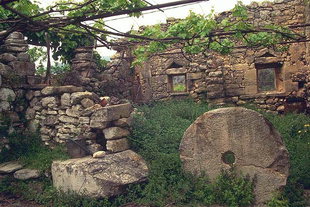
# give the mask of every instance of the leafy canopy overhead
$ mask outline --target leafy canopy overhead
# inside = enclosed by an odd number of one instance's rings
[[[282,27],[277,25],[269,25],[261,27],[255,27],[248,22],[248,16],[246,7],[239,2],[232,11],[231,16],[220,20],[212,13],[208,15],[201,15],[191,12],[189,16],[182,20],[177,20],[164,28],[160,25],[146,27],[142,30],[128,33],[124,33],[114,30],[108,30],[104,18],[124,14],[139,17],[142,11],[146,10],[149,6],[142,0],[85,0],[79,1],[65,0],[61,0],[45,9],[40,8],[37,1],[23,0],[6,0],[1,2],[0,11],[0,31],[0,41],[5,39],[5,37],[14,31],[21,31],[27,36],[30,44],[43,45],[49,44],[53,51],[54,60],[61,56],[63,62],[69,62],[73,57],[74,51],[77,47],[86,46],[92,47],[96,46],[98,42],[102,46],[110,48],[115,46],[127,48],[134,45],[135,64],[141,63],[155,53],[161,52],[172,46],[178,46],[185,53],[193,54],[214,51],[224,54],[230,53],[233,48],[243,46],[247,47],[260,46],[272,46],[284,41],[293,39],[298,41],[304,37],[296,35],[286,27]],[[126,42],[108,41],[108,35],[115,35],[128,38]],[[203,0],[182,0],[181,3],[186,3]]]

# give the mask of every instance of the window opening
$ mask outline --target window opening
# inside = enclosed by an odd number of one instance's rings
[[[170,77],[170,81],[172,92],[185,92],[187,91],[186,82],[186,78],[185,74],[181,74],[183,75],[171,75]]]

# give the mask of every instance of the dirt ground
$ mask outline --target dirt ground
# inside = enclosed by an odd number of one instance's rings
[[[0,207],[45,207],[37,204],[33,202],[20,199],[20,198],[8,195],[0,194]]]

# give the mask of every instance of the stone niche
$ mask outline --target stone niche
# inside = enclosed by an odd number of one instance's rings
[[[133,109],[130,103],[126,103],[115,105],[101,106],[99,96],[92,92],[84,91],[82,87],[69,86],[49,86],[37,91],[30,91],[26,94],[31,106],[27,109],[26,118],[31,121],[29,127],[34,130],[39,129],[42,140],[47,145],[53,145],[59,143],[63,143],[71,141],[82,143],[86,145],[89,154],[93,154],[94,152],[103,150],[112,153],[120,152],[129,149],[127,137],[130,133],[129,129],[132,122],[131,113]]]
[[[270,200],[276,191],[285,186],[288,175],[289,167],[289,163],[288,152],[283,143],[281,136],[267,119],[255,111],[239,107],[233,107],[218,109],[208,112],[199,117],[185,132],[180,145],[180,155],[183,165],[183,169],[187,172],[197,175],[205,172],[212,181],[221,173],[221,170],[228,170],[233,166],[236,170],[244,175],[249,175],[251,179],[256,179],[254,192],[255,196],[255,206],[267,206],[266,202]]]

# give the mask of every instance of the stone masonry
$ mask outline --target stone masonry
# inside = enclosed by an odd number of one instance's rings
[[[232,103],[236,105],[242,105],[246,103],[254,103],[264,110],[283,112],[291,111],[304,112],[307,99],[300,95],[299,90],[305,86],[291,79],[293,75],[302,71],[309,71],[309,43],[304,43],[293,43],[288,45],[288,50],[281,52],[277,51],[273,48],[235,49],[230,55],[224,56],[211,52],[206,56],[201,54],[184,56],[176,53],[181,51],[171,48],[165,52],[175,54],[155,56],[142,65],[135,67],[132,83],[133,90],[132,99],[137,102],[146,102],[170,98],[188,97],[189,96],[197,100],[205,100],[210,103],[219,104]],[[248,6],[249,16],[249,23],[256,25],[278,24],[281,25],[296,25],[309,23],[309,9],[303,0],[280,0],[272,2],[253,3]],[[274,85],[272,89],[267,89],[261,90],[259,74],[263,69],[272,69]],[[184,76],[186,80],[186,90],[182,92],[176,92],[172,90],[171,81],[173,77],[180,75]],[[302,35],[308,35],[310,30],[302,28],[293,30]],[[230,16],[231,12],[225,12],[218,15],[219,19]],[[125,57],[130,57],[130,51],[120,49],[119,53],[125,52]]]
[[[104,150],[110,152],[119,152],[129,149],[128,141],[126,137],[130,134],[129,129],[131,122],[131,113],[133,109],[130,103],[126,103],[101,107],[99,96],[92,92],[84,91],[82,87],[69,86],[49,86],[37,91],[30,91],[26,94],[31,106],[26,111],[26,117],[30,122],[31,128],[40,130],[42,140],[47,145],[52,145],[56,143],[63,143],[69,140],[84,140],[90,153],[93,153],[100,150]]]
[[[0,47],[0,126],[8,124],[10,129],[9,133],[15,130],[21,129],[23,128],[23,124],[22,120],[26,109],[27,109],[28,104],[25,98],[25,94],[34,80],[35,66],[30,60],[30,56],[26,53],[28,49],[28,46],[22,34],[18,32],[12,32],[7,38]],[[7,143],[6,134],[9,132],[0,132],[0,151],[3,146],[8,147]]]

